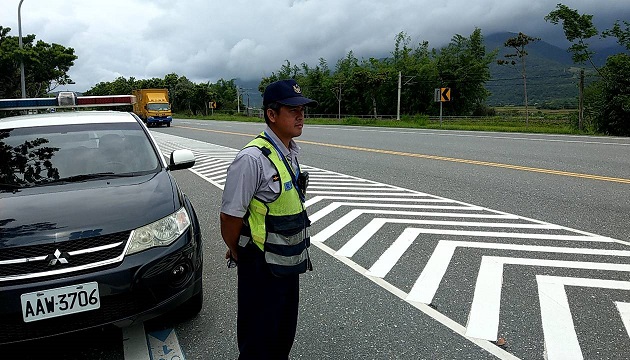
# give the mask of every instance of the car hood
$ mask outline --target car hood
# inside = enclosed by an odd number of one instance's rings
[[[182,206],[177,189],[169,173],[162,171],[160,173],[136,177],[99,180],[62,185],[38,187],[24,190],[18,193],[0,197],[0,248],[18,246],[33,245],[48,242],[82,238],[132,230],[169,215]]]

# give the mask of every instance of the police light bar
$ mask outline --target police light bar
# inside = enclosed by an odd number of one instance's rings
[[[12,99],[0,99],[0,110],[20,110],[39,109],[58,108],[91,107],[99,107],[129,105],[133,105],[136,101],[136,97],[132,95],[89,96],[78,96],[73,92],[61,92],[54,98],[34,98]]]

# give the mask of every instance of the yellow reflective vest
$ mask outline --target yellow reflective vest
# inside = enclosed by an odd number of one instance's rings
[[[274,274],[280,276],[305,272],[308,269],[312,269],[308,252],[310,244],[310,236],[308,230],[310,223],[302,201],[292,181],[291,173],[292,169],[288,169],[271,142],[265,137],[263,132],[245,147],[258,147],[274,166],[279,176],[281,192],[277,199],[271,202],[265,202],[257,198],[251,199],[246,217],[248,226],[243,235],[250,236],[253,241],[264,253],[265,259]]]

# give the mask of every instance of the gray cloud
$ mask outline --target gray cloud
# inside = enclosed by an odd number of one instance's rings
[[[405,31],[415,44],[427,40],[432,48],[442,47],[455,33],[467,36],[478,26],[485,35],[503,31],[522,32],[562,46],[567,46],[561,27],[546,23],[543,17],[555,8],[555,3],[543,0],[522,1],[518,0],[393,0],[388,2],[376,0],[217,0],[210,2],[202,0],[179,1],[113,0],[106,2],[89,2],[78,0],[68,0],[53,3],[45,0],[24,0],[22,7],[22,34],[35,34],[38,39],[74,48],[78,59],[69,74],[77,84],[68,86],[68,90],[84,91],[101,81],[111,81],[119,76],[141,78],[162,77],[170,72],[182,75],[196,82],[235,78],[246,80],[258,79],[275,71],[287,60],[298,65],[303,62],[315,66],[324,57],[332,69],[336,61],[352,50],[358,58],[381,57],[392,52],[396,34]],[[593,14],[595,23],[600,30],[611,27],[615,20],[630,19],[630,7],[623,0],[572,0],[561,2],[583,13]],[[0,6],[0,25],[12,28],[12,35],[18,35],[17,16],[18,0],[3,0]]]

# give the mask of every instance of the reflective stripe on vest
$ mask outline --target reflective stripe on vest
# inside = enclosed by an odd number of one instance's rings
[[[309,260],[307,248],[311,245],[308,229],[310,222],[296,189],[291,182],[291,175],[275,149],[262,135],[250,142],[246,147],[254,146],[259,148],[272,163],[279,175],[281,192],[276,200],[266,203],[259,199],[255,198],[251,200],[248,210],[248,223],[253,242],[265,253],[265,259],[274,274],[281,275],[306,272]]]

